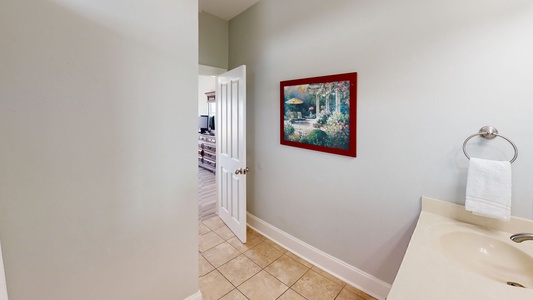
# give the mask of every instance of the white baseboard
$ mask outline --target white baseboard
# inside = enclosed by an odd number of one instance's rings
[[[391,289],[391,285],[344,262],[296,238],[251,214],[247,212],[247,224],[253,229],[307,261],[345,282],[353,286],[378,299],[385,299]]]
[[[190,296],[183,300],[202,300],[202,295],[200,291],[198,291],[198,292]]]

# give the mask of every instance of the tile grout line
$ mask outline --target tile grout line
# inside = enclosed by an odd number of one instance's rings
[[[242,293],[234,283],[229,280],[225,275],[218,269],[230,262],[236,258],[233,258],[217,268],[210,262],[206,259],[209,263],[214,269],[206,274],[204,276],[216,270],[220,274],[233,286],[233,290],[231,290],[217,299],[221,299],[236,289],[247,299],[250,299]],[[215,232],[215,230],[224,226],[225,225],[212,229],[208,226],[204,224],[209,230],[209,232],[213,232],[218,236],[224,240],[220,243],[204,251],[204,252],[209,250],[227,241],[231,239],[236,236],[226,239]],[[244,253],[258,246],[259,244],[264,243],[264,240],[259,243],[243,252],[228,243],[231,247],[235,249],[240,253],[237,257],[243,255],[249,259]],[[243,282],[238,286],[240,286],[249,280],[260,272],[264,270],[264,267],[262,269]],[[260,267],[257,263],[250,259],[251,262]],[[200,253],[202,256],[204,254]]]
[[[262,269],[260,270],[241,283],[240,285],[236,286],[225,276],[221,273],[234,287],[234,289],[238,289],[237,290],[242,293],[237,287],[241,286],[250,280],[256,275],[263,271],[269,274],[270,275],[279,282],[285,286],[287,286],[287,289],[279,296],[275,299],[278,299],[286,293],[290,289],[299,295],[303,298],[307,300],[304,296],[293,290],[291,288],[297,281],[311,270],[311,268],[307,268],[309,269],[290,286],[288,286],[283,282],[277,278],[274,274],[272,274],[265,269],[272,264],[280,258],[286,254],[282,252],[282,255],[264,267],[259,266],[256,262],[248,258],[253,263]],[[247,252],[258,246],[263,243],[267,243],[264,240],[259,243],[251,248],[245,251],[246,252]],[[219,298],[219,300],[223,298],[225,296],[233,291],[233,290]],[[245,252],[241,252],[237,249],[241,254],[241,255],[245,255],[247,257],[244,253]],[[248,299],[249,299],[246,295],[242,295]],[[230,262],[231,260],[227,262],[224,265]],[[277,250],[281,252],[280,250],[276,249]],[[288,257],[291,259],[293,258]]]
[[[303,298],[307,300],[308,299],[293,289],[292,288],[296,283],[310,271],[312,270],[312,267],[303,266],[307,268],[307,271],[304,273],[289,286],[280,280],[273,274],[268,271],[267,268],[279,259],[284,256],[286,256],[286,252],[290,252],[284,248],[285,253],[274,247],[273,248],[281,252],[282,252],[281,256],[274,260],[264,267],[259,266],[257,263],[246,256],[245,253],[251,250],[264,243],[271,246],[264,240],[259,243],[243,252],[237,249],[241,255],[245,255],[250,261],[262,269],[255,273],[239,285],[235,286],[223,273],[219,271],[225,279],[229,281],[235,288],[230,291],[218,299],[220,299],[230,293],[235,289],[239,291],[238,287],[244,284],[251,279],[256,275],[262,271],[264,271],[270,275],[275,279],[282,284],[288,288],[278,297],[275,299],[278,299],[285,294],[289,290],[291,290]],[[287,257],[300,265],[301,263],[288,256]],[[233,259],[218,267],[225,265],[232,261]],[[250,298],[243,295],[248,299]],[[217,269],[218,271],[218,268],[214,268]],[[319,275],[321,274],[316,273]],[[342,286],[341,289],[342,291]]]
[[[345,288],[347,290],[347,284],[341,281],[341,285],[322,274],[318,271],[324,271],[309,263],[310,266],[304,264],[288,254],[288,253],[299,258],[298,256],[272,241],[257,233],[259,237],[260,241],[252,247],[242,250],[234,246],[228,241],[235,238],[235,234],[228,238],[223,237],[223,236],[214,230],[224,227],[224,224],[213,229],[205,224],[204,221],[200,221],[208,230],[208,231],[198,235],[202,236],[212,232],[223,241],[209,248],[199,252],[203,259],[208,262],[213,269],[200,277],[206,276],[216,270],[233,288],[225,294],[217,299],[221,299],[236,290],[240,294],[247,299],[250,299],[238,288],[263,271],[274,278],[278,282],[287,288],[283,293],[276,298],[277,300],[290,290],[304,299],[308,299],[292,288],[311,271],[322,278],[340,287],[340,289],[333,298],[333,300],[338,298]],[[236,285],[219,269],[241,256],[243,256],[250,260],[254,265],[259,267],[260,269],[238,285]],[[304,266],[307,270],[294,281],[291,285],[287,285],[274,274],[268,271],[267,268],[285,256],[294,262]],[[224,243],[226,243],[232,248],[239,254],[216,268],[204,255],[204,253]],[[281,255],[263,267],[255,261],[245,254],[261,245],[266,245],[266,247],[271,247],[281,253]]]
[[[276,298],[277,299],[281,297],[290,290],[301,296],[302,298],[307,299],[304,296],[292,289],[296,284],[300,280],[313,269],[314,266],[309,267],[302,264],[307,270],[290,285],[287,285],[279,279],[273,274],[266,269],[281,258],[285,256],[292,261],[299,264],[302,263],[287,255],[289,251],[274,242],[270,243],[266,243],[266,238],[261,235],[263,239],[258,243],[252,247],[243,251],[234,247],[228,242],[232,237],[226,239],[215,230],[225,226],[220,221],[216,222],[204,222],[210,219],[207,218],[198,220],[209,230],[203,234],[205,234],[212,232],[222,240],[221,242],[211,246],[211,247],[200,252],[199,253],[202,257],[213,269],[202,276],[206,276],[214,271],[216,271],[226,280],[230,283],[233,289],[224,295],[222,295],[219,299],[224,297],[236,289],[247,299],[249,298],[241,292],[238,288],[250,280],[255,276],[263,271],[271,276],[284,286],[288,287],[281,295]],[[260,268],[260,270],[252,275],[247,279],[239,284],[238,286],[231,282],[221,270],[221,268],[229,263],[241,255],[249,259],[252,263]],[[217,267],[203,255],[204,253],[224,243],[227,243],[240,254],[221,265]],[[281,252],[281,255],[263,267],[246,255],[245,253],[255,248],[265,243],[277,250]],[[198,181],[202,191],[207,191],[209,184],[205,186],[201,185],[201,181]],[[322,277],[331,281],[330,279],[315,271],[313,271]],[[202,173],[199,172],[199,180]],[[341,286],[341,291],[345,287]],[[221,225],[217,227],[216,225]],[[339,295],[337,294],[335,298]]]
[[[281,282],[275,275],[270,273],[265,269],[276,261],[281,257],[285,255],[286,253],[279,250],[274,247],[273,248],[281,252],[282,252],[281,256],[264,267],[262,267],[245,255],[245,252],[247,252],[251,250],[264,243],[268,245],[265,240],[262,240],[262,241],[258,243],[254,246],[250,248],[243,252],[238,249],[234,248],[240,253],[238,256],[243,255],[249,259],[252,263],[261,268],[258,272],[255,273],[247,279],[237,286],[228,278],[221,272],[218,269],[232,261],[234,258],[225,263],[217,268],[215,267],[211,264],[215,269],[210,272],[216,270],[229,282],[235,288],[230,291],[224,295],[223,295],[218,299],[222,299],[222,298],[236,289],[242,294],[242,292],[237,288],[240,286],[244,284],[251,279],[256,275],[262,271],[264,271],[270,275],[279,282],[284,285],[287,286],[287,290],[284,291],[280,296],[275,299],[277,299],[287,292],[296,282],[297,280],[290,286],[285,285],[285,283]],[[304,275],[311,270],[311,268],[307,268],[309,269],[304,273]],[[227,240],[231,239],[230,237],[229,239],[225,239],[222,243],[227,242]],[[307,299],[295,291],[293,290],[295,292],[299,295],[306,299]],[[300,280],[303,275],[297,279]],[[214,229],[209,230],[214,232]],[[243,294],[248,300],[249,298],[247,297]],[[214,233],[218,235],[216,232]],[[224,239],[223,237],[220,238]],[[213,248],[216,247],[215,245]],[[288,257],[291,259],[293,258]]]

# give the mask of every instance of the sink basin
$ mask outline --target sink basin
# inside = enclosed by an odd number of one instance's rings
[[[500,236],[491,236],[484,234],[482,229],[478,233],[474,231],[459,230],[451,231],[442,234],[439,239],[440,245],[448,257],[457,262],[465,268],[487,278],[506,284],[529,288],[533,288],[533,257],[520,249],[520,244],[514,245],[512,241],[507,241],[508,237]]]
[[[533,241],[525,241],[517,244],[509,239],[512,234],[526,232],[533,233],[533,220],[524,219],[513,217],[507,222],[474,215],[461,205],[422,197],[422,210],[396,278],[387,297],[390,300],[434,300],[467,299],[500,300],[504,299],[523,300],[533,300]],[[526,288],[517,287],[520,284]]]

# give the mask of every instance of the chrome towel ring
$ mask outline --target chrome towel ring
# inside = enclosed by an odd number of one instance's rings
[[[474,137],[479,136],[490,140],[495,138],[496,137],[500,137],[504,139],[510,143],[514,149],[515,153],[513,157],[510,161],[510,163],[513,163],[516,159],[518,155],[518,150],[516,145],[509,139],[501,135],[499,135],[499,133],[497,129],[491,126],[483,126],[479,131],[479,132],[470,136],[464,141],[463,146],[463,151],[465,155],[469,160],[471,158],[470,157],[467,153],[465,148],[468,141]]]

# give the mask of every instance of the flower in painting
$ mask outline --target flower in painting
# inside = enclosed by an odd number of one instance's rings
[[[326,128],[326,132],[328,135],[329,147],[341,149],[349,149],[350,132],[349,123],[350,121],[349,116],[338,112],[334,112],[327,120]]]

